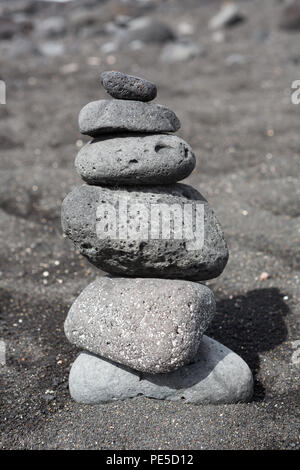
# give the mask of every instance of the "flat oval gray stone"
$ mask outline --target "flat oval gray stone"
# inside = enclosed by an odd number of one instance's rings
[[[204,335],[193,363],[166,374],[140,374],[126,367],[121,367],[109,361],[88,353],[81,353],[72,365],[69,378],[69,387],[72,398],[80,403],[93,404],[131,398],[141,395],[153,398],[197,404],[218,404],[246,402],[251,399],[253,392],[253,379],[252,374],[248,366],[242,358],[232,351],[218,342]]]
[[[138,186],[114,188],[85,185],[75,188],[64,200],[62,206],[62,225],[64,233],[72,240],[79,251],[93,264],[99,268],[113,274],[140,277],[153,277],[198,280],[206,280],[219,276],[223,270],[228,260],[228,248],[220,225],[212,209],[199,192],[189,186],[178,183],[174,185],[164,186]],[[198,212],[191,233],[187,233],[191,225],[188,216],[182,225],[182,217],[191,209]],[[176,223],[178,234],[171,227]],[[204,217],[200,218],[202,210]],[[149,218],[150,224],[146,223]]]
[[[82,108],[79,114],[79,126],[80,132],[94,137],[103,134],[107,134],[121,132],[159,133],[168,132],[176,132],[180,127],[180,122],[175,113],[168,108],[158,104],[150,103],[146,103],[139,101],[117,100],[100,100],[91,102]]]
[[[100,79],[102,84],[106,91],[115,99],[132,100],[147,102],[152,100],[156,97],[157,93],[157,88],[155,84],[147,80],[137,77],[129,75],[116,71],[106,71],[100,74]]]
[[[174,183],[187,177],[195,167],[195,157],[191,148],[184,140],[174,135],[162,134],[149,135],[143,134],[133,136],[125,134],[117,136],[107,136],[93,140],[81,148],[75,160],[75,167],[82,178],[90,184],[122,184],[126,185],[147,184],[169,184]]]
[[[194,357],[197,352],[203,333],[209,325],[215,313],[215,302],[213,294],[208,287],[197,283],[179,280],[112,278],[105,277],[98,279],[87,287],[74,302],[65,321],[65,333],[69,341],[79,347],[140,371],[152,373],[165,373],[189,363]]]

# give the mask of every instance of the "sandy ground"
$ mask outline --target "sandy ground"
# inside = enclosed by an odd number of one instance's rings
[[[213,37],[207,26],[209,20],[218,10],[218,1],[158,1],[148,15],[165,20],[176,32],[183,21],[192,24],[194,32],[190,39],[204,49],[205,54],[185,62],[167,64],[160,61],[161,45],[147,45],[136,51],[125,49],[105,55],[99,47],[111,40],[102,27],[119,12],[117,2],[76,1],[65,5],[15,0],[1,3],[36,25],[42,19],[59,15],[66,19],[66,31],[54,40],[65,46],[64,54],[51,57],[35,52],[42,38],[33,31],[22,38],[0,39],[0,77],[7,83],[7,105],[0,105],[1,172],[0,179],[0,338],[6,342],[6,366],[0,367],[1,393],[1,448],[9,449],[298,449],[300,442],[299,398],[300,342],[299,320],[300,310],[300,209],[299,106],[290,103],[291,83],[299,77],[299,50],[300,32],[281,31],[277,24],[283,4],[274,0],[238,2],[248,20],[227,30],[225,39]],[[222,276],[207,283],[216,294],[218,314],[208,333],[239,354],[247,361],[255,377],[255,391],[252,403],[218,406],[195,406],[140,398],[96,406],[81,405],[72,401],[68,392],[68,372],[79,351],[67,342],[63,332],[63,322],[72,301],[100,273],[75,251],[71,243],[63,238],[60,223],[60,206],[65,195],[80,182],[73,165],[78,148],[88,139],[79,135],[77,120],[79,109],[88,102],[106,96],[99,84],[99,72],[113,68],[156,81],[159,91],[157,102],[173,108],[183,124],[178,134],[191,144],[197,157],[197,168],[185,182],[197,188],[210,202],[223,226],[230,248],[230,259]],[[76,19],[77,11],[94,17],[78,29]],[[237,64],[227,65],[231,54],[240,54]]]

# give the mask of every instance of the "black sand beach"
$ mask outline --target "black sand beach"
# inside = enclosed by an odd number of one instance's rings
[[[283,4],[277,1],[237,1],[247,20],[225,30],[225,38],[208,30],[209,19],[218,12],[220,1],[156,1],[147,11],[115,1],[75,1],[63,4],[39,1],[17,0],[0,2],[0,77],[7,85],[6,105],[0,105],[1,170],[0,175],[0,339],[6,343],[6,365],[0,366],[1,398],[0,448],[8,449],[299,449],[300,360],[297,351],[300,347],[300,148],[299,127],[300,105],[291,104],[291,83],[300,78],[300,30],[285,30],[278,27]],[[197,406],[142,398],[94,406],[81,405],[71,400],[68,390],[68,373],[79,351],[70,345],[64,335],[63,323],[72,301],[100,273],[74,250],[72,243],[63,237],[60,222],[61,203],[66,194],[81,182],[73,167],[76,154],[88,138],[79,134],[77,120],[78,112],[87,102],[108,97],[100,86],[99,73],[110,68],[153,80],[158,86],[158,100],[175,111],[183,124],[178,133],[193,147],[197,160],[196,170],[183,183],[191,184],[208,199],[223,226],[230,251],[228,265],[220,278],[206,283],[217,296],[217,315],[207,334],[242,356],[256,377],[252,403],[214,406]],[[175,32],[184,31],[183,23],[191,25],[194,32],[186,38],[201,47],[201,54],[186,61],[165,62],[160,58],[163,44],[138,44],[105,53],[100,47],[112,41],[112,25],[119,16],[145,15],[166,22]],[[64,24],[48,37],[37,27],[44,19],[58,16],[64,18]]]

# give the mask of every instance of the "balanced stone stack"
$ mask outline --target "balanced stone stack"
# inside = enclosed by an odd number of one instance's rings
[[[219,276],[228,261],[228,250],[221,227],[213,211],[201,194],[191,187],[177,182],[187,177],[195,167],[195,157],[191,148],[185,141],[171,133],[179,130],[180,122],[174,113],[166,107],[149,102],[156,98],[157,90],[152,82],[117,72],[104,72],[101,76],[102,85],[114,99],[94,101],[86,105],[79,114],[80,132],[94,138],[78,152],[75,165],[85,184],[75,189],[65,198],[62,208],[62,224],[64,232],[91,263],[109,274],[96,280],[81,293],[72,306],[65,322],[65,333],[70,342],[85,350],[76,359],[71,369],[69,380],[70,393],[75,400],[86,403],[97,403],[143,395],[148,397],[197,403],[229,403],[248,400],[252,393],[252,375],[246,363],[226,347],[204,335],[215,313],[216,306],[214,296],[210,289],[200,282]],[[179,236],[178,227],[185,229],[189,220],[184,211],[187,206],[192,207],[192,237]],[[172,221],[164,211],[167,207],[173,215]],[[145,215],[154,214],[144,225]],[[200,206],[199,219],[202,223],[198,224],[196,215]],[[152,229],[157,236],[148,236]]]

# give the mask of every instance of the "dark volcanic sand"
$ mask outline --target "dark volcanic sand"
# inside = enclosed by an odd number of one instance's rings
[[[0,337],[7,343],[7,365],[1,368],[1,448],[9,449],[299,449],[299,361],[293,341],[299,340],[300,287],[300,163],[299,126],[300,106],[290,104],[291,81],[299,79],[299,50],[300,32],[280,31],[277,25],[282,4],[274,0],[239,2],[249,20],[228,30],[226,42],[214,43],[207,27],[208,20],[218,9],[217,1],[179,1],[157,2],[159,7],[148,13],[154,17],[163,18],[175,29],[180,21],[187,21],[196,27],[192,39],[205,49],[206,54],[196,59],[167,65],[159,61],[160,47],[149,45],[138,51],[124,50],[107,56],[99,52],[99,46],[112,39],[103,33],[103,24],[111,19],[118,2],[74,2],[63,6],[22,0],[6,2],[11,9],[25,6],[28,18],[35,22],[50,16],[63,15],[67,23],[67,33],[56,39],[67,47],[64,55],[51,58],[36,54],[31,45],[16,57],[14,53],[21,50],[16,38],[0,42],[0,77],[7,82],[7,106],[0,105],[1,170],[0,181],[0,294],[1,328]],[[60,208],[63,197],[80,182],[73,167],[79,140],[88,141],[78,133],[77,112],[89,101],[107,97],[99,82],[99,72],[112,68],[146,78],[158,84],[158,102],[171,107],[181,119],[182,127],[178,134],[191,144],[197,157],[197,168],[185,182],[192,184],[210,201],[223,225],[230,248],[230,259],[222,277],[207,283],[215,292],[218,303],[218,314],[208,333],[241,355],[249,364],[255,376],[255,393],[252,403],[221,406],[197,406],[164,402],[141,398],[97,406],[80,405],[71,400],[68,391],[68,373],[78,351],[67,342],[63,332],[63,323],[69,307],[81,290],[97,276],[97,271],[75,252],[71,243],[63,238],[60,225]],[[77,34],[73,16],[80,8],[98,22],[83,27]],[[232,53],[247,56],[247,63],[229,66],[224,62]],[[259,280],[262,272],[270,274],[267,280]],[[97,61],[89,58],[101,57],[101,65],[91,65]],[[33,45],[39,44],[39,37],[34,37]]]

